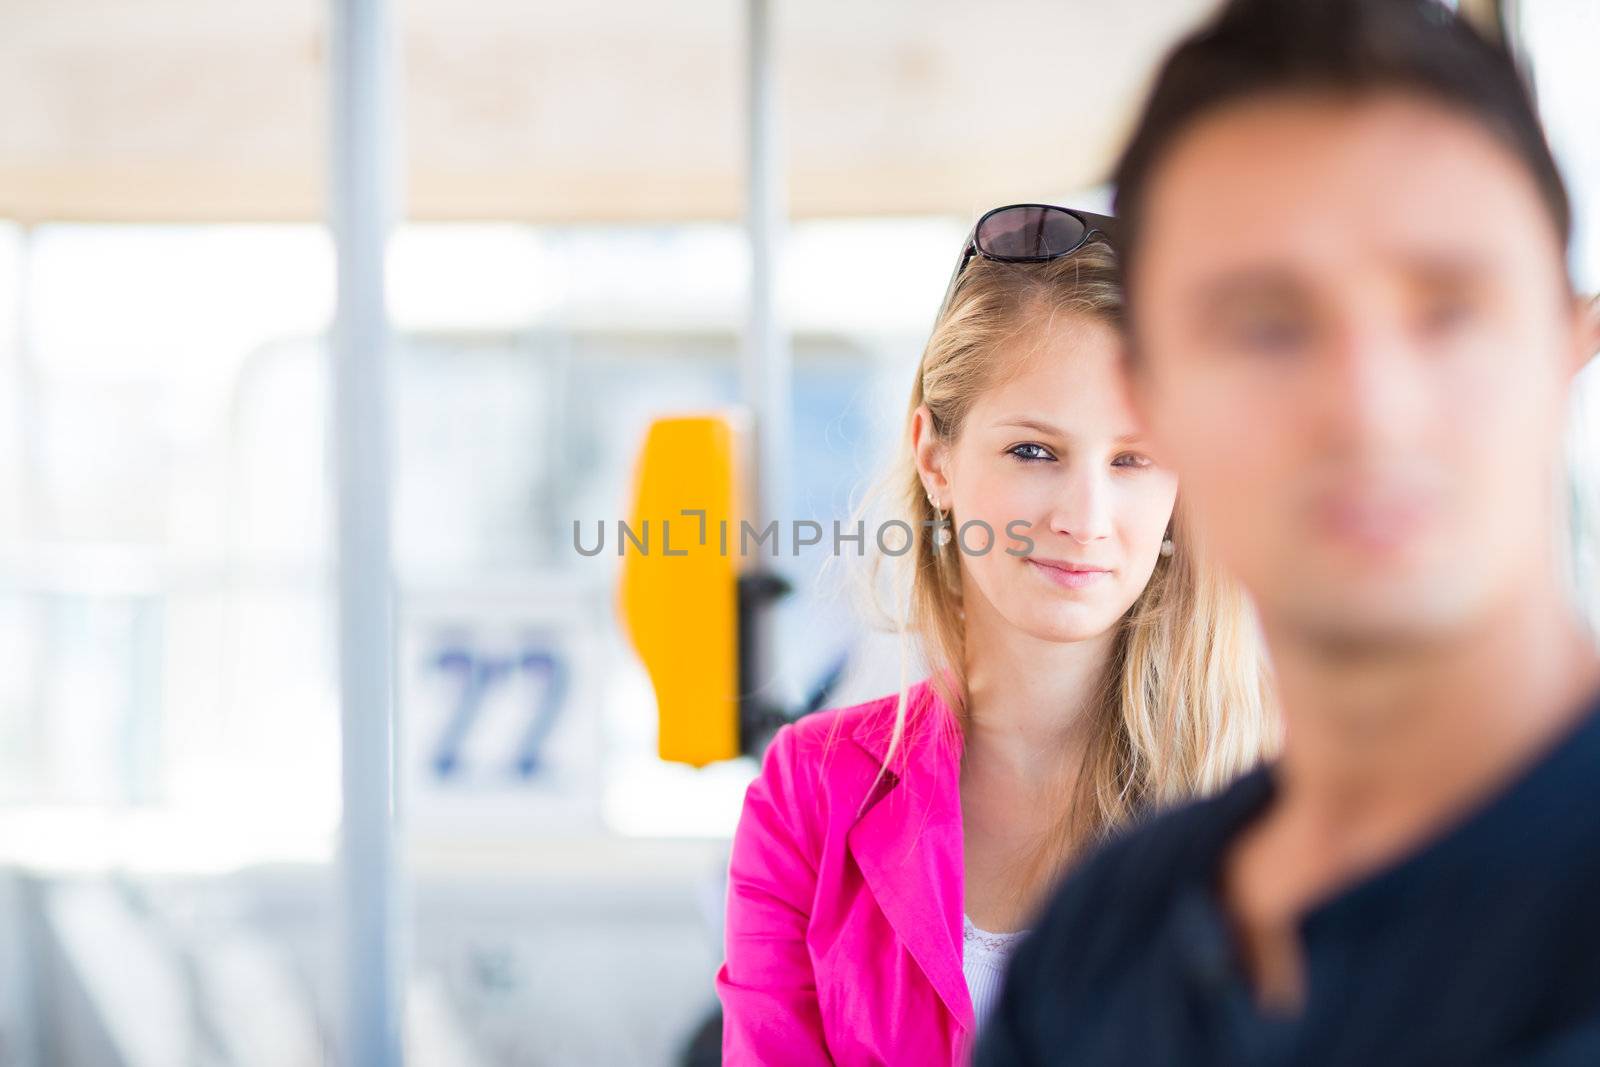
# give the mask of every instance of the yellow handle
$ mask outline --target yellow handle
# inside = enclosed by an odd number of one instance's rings
[[[665,417],[651,424],[637,464],[632,507],[625,531],[619,526],[615,550],[622,552],[619,606],[624,625],[652,681],[658,704],[660,758],[700,766],[739,755],[738,705],[737,584],[741,483],[737,465],[744,429],[736,414]]]

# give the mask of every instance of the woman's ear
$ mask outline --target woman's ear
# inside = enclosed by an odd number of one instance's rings
[[[949,483],[945,468],[948,458],[948,451],[935,431],[931,412],[924,402],[915,409],[911,424],[911,444],[919,475],[927,492],[943,507],[948,507]]]

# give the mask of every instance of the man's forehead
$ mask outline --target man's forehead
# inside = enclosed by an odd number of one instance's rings
[[[1341,128],[1322,133],[1284,124],[1288,111],[1273,114],[1264,110],[1234,116],[1233,126],[1218,120],[1177,147],[1150,187],[1139,258],[1140,284],[1166,273],[1186,287],[1281,284],[1283,277],[1317,270],[1382,269],[1433,274],[1489,269],[1497,257],[1536,254],[1538,242],[1527,240],[1527,226],[1547,226],[1532,179],[1481,130],[1457,143],[1407,144],[1404,124],[1353,154]],[[1281,150],[1266,152],[1267,141],[1282,136]],[[1338,120],[1349,126],[1350,110]]]

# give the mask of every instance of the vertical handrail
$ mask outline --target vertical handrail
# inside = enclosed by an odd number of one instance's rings
[[[397,1067],[402,1063],[401,933],[394,830],[394,732],[388,361],[390,330],[385,307],[385,252],[398,201],[395,29],[387,0],[333,0],[331,11],[330,223],[336,252],[338,293],[333,335],[333,420],[336,480],[339,672],[342,743],[342,814],[339,849],[342,1061],[350,1067]]]
[[[781,236],[787,211],[785,171],[779,111],[772,0],[746,0],[746,122],[747,128],[746,219],[750,256],[747,332],[741,355],[741,393],[754,421],[753,491],[748,495],[758,531],[778,520],[782,543],[780,510],[787,504],[792,394],[791,355],[777,304]],[[758,610],[750,622],[750,646],[742,654],[749,667],[746,697],[756,697],[775,704],[779,695],[773,691],[778,672],[772,610]]]

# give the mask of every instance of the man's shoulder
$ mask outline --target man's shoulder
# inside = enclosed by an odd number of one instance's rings
[[[1075,946],[1071,954],[1075,965],[1084,962],[1084,954],[1098,942],[1117,952],[1126,952],[1130,939],[1149,935],[1158,928],[1158,921],[1178,894],[1211,878],[1221,852],[1234,830],[1263,802],[1271,788],[1269,771],[1258,767],[1213,796],[1191,801],[1160,813],[1102,843],[1064,879],[1047,906],[1037,927],[1045,941],[1065,940]]]
[[[1211,864],[1233,830],[1258,810],[1271,791],[1270,769],[1258,766],[1213,795],[1192,800],[1156,814],[1106,842],[1084,863],[1083,874],[1098,873],[1099,877],[1140,877],[1145,874],[1178,874]]]

